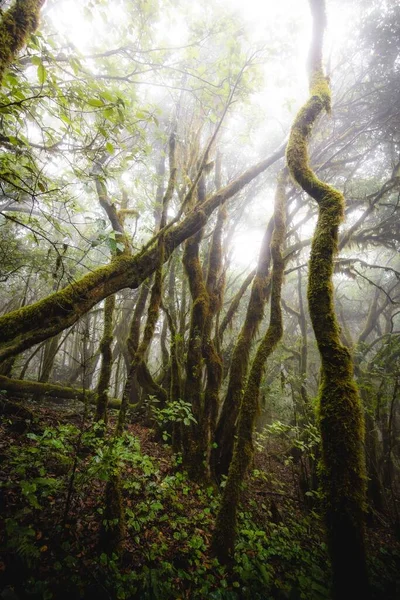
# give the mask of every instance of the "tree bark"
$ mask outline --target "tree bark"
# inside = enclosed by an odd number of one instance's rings
[[[322,441],[322,479],[324,508],[333,573],[333,591],[335,600],[348,600],[356,597],[369,598],[364,537],[364,516],[366,483],[364,449],[364,421],[360,399],[353,375],[353,362],[349,351],[340,341],[339,326],[335,312],[333,294],[333,261],[338,245],[338,228],[344,213],[344,199],[341,193],[329,185],[319,180],[310,168],[307,147],[314,123],[324,109],[330,112],[330,91],[328,79],[324,75],[322,65],[322,46],[326,20],[324,0],[310,0],[313,19],[313,31],[309,61],[310,75],[310,97],[295,118],[287,147],[287,161],[290,172],[295,180],[318,204],[319,211],[317,224],[312,243],[308,291],[309,311],[321,359],[321,383],[319,393],[319,419]]]
[[[283,180],[278,182],[275,204],[274,219],[275,225],[271,243],[271,252],[273,263],[273,268],[271,286],[271,310],[269,326],[266,333],[257,350],[250,372],[248,380],[239,411],[236,440],[223,496],[217,517],[215,530],[213,536],[212,547],[220,562],[224,563],[232,559],[236,535],[236,527],[237,513],[240,497],[241,487],[254,454],[253,439],[253,432],[259,404],[259,392],[262,378],[267,360],[273,352],[282,336],[283,330],[281,304],[281,293],[284,271],[284,263],[281,250],[285,235],[285,197]]]
[[[236,343],[230,367],[228,387],[215,433],[215,440],[216,447],[212,450],[211,459],[211,468],[214,475],[217,479],[227,474],[231,460],[234,446],[235,426],[242,398],[246,380],[252,342],[264,315],[264,309],[268,293],[270,277],[269,271],[271,258],[270,249],[270,244],[273,228],[273,219],[271,219],[265,232],[260,252],[256,274],[254,278],[244,324]]]
[[[96,391],[97,395],[96,418],[97,421],[103,420],[106,424],[107,420],[108,390],[110,385],[112,366],[112,352],[113,330],[113,321],[115,305],[115,294],[106,298],[104,308],[104,324],[103,335],[100,344],[101,360],[101,367],[99,379]]]

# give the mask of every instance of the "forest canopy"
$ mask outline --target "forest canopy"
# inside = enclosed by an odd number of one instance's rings
[[[21,598],[173,598],[357,598],[395,598],[400,590],[396,569],[400,529],[400,363],[400,224],[400,9],[395,0],[283,0],[276,6],[225,0],[198,3],[164,0],[5,0],[0,3],[0,315],[1,504],[4,508],[1,586]]]

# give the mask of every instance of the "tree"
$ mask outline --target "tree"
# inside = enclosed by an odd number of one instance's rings
[[[327,10],[342,7],[361,28],[333,48],[329,81],[322,67],[322,43],[326,25],[324,1],[311,0],[314,26],[309,64],[310,96],[295,118],[292,111],[301,101],[300,76],[291,64],[302,29],[302,6],[296,4],[297,25],[270,19],[265,49],[249,48],[241,22],[218,11],[210,0],[205,11],[193,4],[185,8],[185,41],[171,34],[177,9],[165,1],[150,3],[116,1],[117,10],[106,15],[107,0],[81,2],[76,10],[98,25],[99,40],[106,22],[107,41],[90,41],[82,51],[57,29],[57,3],[49,1],[43,15],[43,29],[28,39],[26,53],[11,65],[10,53],[0,99],[2,160],[0,167],[0,249],[2,261],[0,334],[1,388],[15,394],[80,399],[97,405],[95,419],[109,424],[93,427],[106,437],[116,420],[109,408],[120,408],[111,448],[117,448],[131,422],[154,427],[156,438],[169,441],[193,480],[224,485],[212,545],[214,553],[229,566],[234,557],[242,492],[251,481],[255,447],[265,450],[274,431],[284,438],[300,503],[318,510],[316,499],[320,483],[334,574],[335,596],[368,595],[364,542],[365,491],[368,476],[369,520],[381,512],[394,524],[398,523],[398,371],[399,234],[397,224],[399,174],[396,91],[396,50],[397,12],[390,3],[381,15],[358,2],[351,5],[333,0]],[[101,538],[106,553],[123,550],[125,530],[124,472],[116,467],[105,488],[106,521],[115,523]],[[260,118],[255,90],[261,89],[263,71],[271,87],[260,103],[269,107]],[[245,264],[245,256],[256,235],[260,238],[258,264]],[[304,303],[309,246],[308,313]],[[364,417],[366,424],[367,472],[364,463]],[[272,216],[272,195],[277,179],[276,208]],[[271,499],[269,519],[280,513]],[[286,152],[290,180],[282,163]],[[370,54],[369,47],[379,48],[379,57]],[[332,106],[331,119],[320,118]],[[318,396],[318,419],[313,408]]]
[[[308,292],[309,311],[321,358],[321,384],[319,394],[319,418],[322,442],[322,475],[326,521],[333,571],[335,598],[350,598],[359,593],[364,597],[369,596],[366,563],[363,516],[365,504],[364,422],[360,399],[353,375],[353,363],[349,350],[340,342],[339,327],[333,304],[332,272],[334,256],[337,250],[338,227],[344,213],[344,198],[340,192],[317,178],[309,166],[307,147],[314,123],[323,110],[331,111],[329,84],[322,67],[322,50],[323,36],[326,25],[325,4],[322,0],[310,0],[313,17],[313,35],[309,59],[310,81],[310,98],[297,115],[293,124],[287,150],[288,167],[294,179],[318,204],[319,210],[318,221],[312,243]]]

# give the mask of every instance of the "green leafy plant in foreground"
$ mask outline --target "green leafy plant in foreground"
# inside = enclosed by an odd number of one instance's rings
[[[24,586],[32,598],[58,598],[61,590],[72,599],[89,598],[106,590],[110,597],[121,599],[173,600],[178,598],[226,600],[323,600],[329,598],[329,563],[317,515],[314,511],[308,516],[301,513],[286,498],[284,522],[274,522],[267,504],[264,509],[250,497],[240,511],[234,564],[227,570],[209,554],[209,542],[219,503],[219,492],[211,486],[199,486],[190,481],[177,462],[161,467],[161,461],[143,453],[138,439],[127,432],[121,438],[99,437],[96,430],[101,424],[83,431],[78,456],[78,465],[70,523],[63,529],[62,517],[72,466],[77,454],[76,442],[80,429],[72,424],[47,427],[40,433],[28,433],[23,443],[14,444],[8,449],[7,466],[10,476],[4,491],[14,496],[14,506],[6,514],[7,551],[16,554],[27,568]],[[98,530],[88,537],[93,524],[102,519],[102,486],[117,472],[121,473],[127,532],[124,557],[104,554],[96,544]],[[261,489],[267,483],[258,470],[252,484]],[[382,562],[395,565],[395,557],[382,555]],[[38,569],[44,558],[47,566],[45,570]],[[380,580],[380,592],[386,589],[386,583]],[[75,527],[76,534],[68,534]]]

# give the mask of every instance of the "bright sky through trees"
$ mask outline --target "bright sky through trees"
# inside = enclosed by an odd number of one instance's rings
[[[249,100],[258,115],[259,126],[251,131],[251,144],[258,158],[263,156],[263,148],[270,133],[266,128],[272,124],[278,134],[287,134],[291,115],[297,110],[307,93],[306,61],[311,27],[311,21],[306,0],[282,0],[278,3],[270,1],[249,0],[244,3],[239,0],[219,0],[215,3],[221,12],[232,11],[243,25],[236,34],[244,37],[248,50],[260,49],[265,62],[261,69],[264,79]],[[82,55],[118,47],[118,26],[127,22],[127,16],[119,3],[114,4],[112,14],[106,13],[100,4],[88,11],[78,0],[62,0],[57,3],[49,3],[44,10],[54,29],[67,38]],[[274,190],[265,187],[249,205],[246,216],[250,223],[244,232],[238,229],[233,239],[234,248],[232,260],[242,266],[254,265],[257,258],[265,224],[258,215],[264,214],[265,222],[272,212]],[[173,47],[184,45],[188,38],[188,12],[195,17],[204,11],[194,4],[181,0],[168,15],[168,27],[163,27],[163,19],[159,20],[154,30],[154,36],[162,46]],[[329,69],[334,68],[335,58],[339,54],[341,42],[351,29],[351,2],[330,2],[329,9],[329,26],[326,42]],[[228,120],[227,126],[233,140],[239,129],[247,127],[246,120]],[[162,101],[168,92],[154,87],[150,92]],[[129,173],[124,178],[129,181]],[[310,223],[310,233],[314,223]]]

